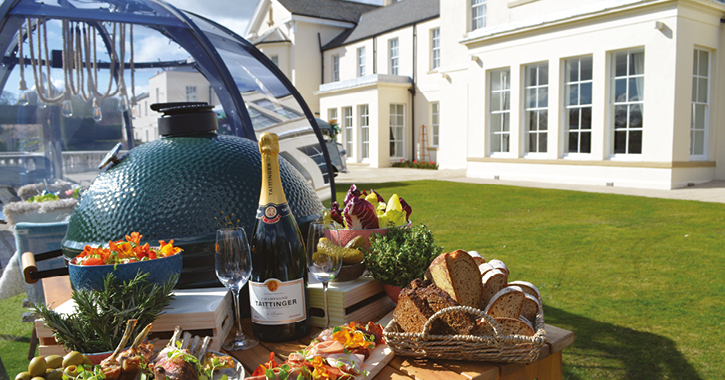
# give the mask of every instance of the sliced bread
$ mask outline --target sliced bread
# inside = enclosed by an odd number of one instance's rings
[[[456,335],[454,334],[468,335],[475,324],[475,316],[464,312],[454,312],[443,315],[441,318],[443,320],[442,333],[448,335]],[[433,313],[452,306],[459,306],[460,304],[453,299],[449,294],[439,288],[435,284],[431,284],[425,288],[419,288],[419,294],[427,301],[429,306]]]
[[[482,255],[481,255],[476,251],[468,251],[467,253],[473,258],[476,265],[480,265],[486,263],[486,262]]]
[[[507,284],[510,286],[512,285],[521,287],[524,292],[533,296],[537,299],[541,299],[540,293],[537,287],[532,284],[532,283],[524,281],[514,281]]]
[[[491,264],[487,263],[483,263],[478,266],[480,275],[482,277],[488,272],[491,270],[495,269],[494,268]]]
[[[495,320],[501,328],[502,335],[506,336],[513,335],[533,336],[535,333],[533,328],[530,323],[528,323],[519,319],[505,318],[496,318]]]
[[[417,279],[412,281],[410,285],[401,291],[398,304],[394,310],[393,317],[404,331],[418,333],[422,332],[425,322],[432,317],[435,312],[453,306],[460,306],[457,302],[445,292],[433,284]],[[433,323],[430,330],[431,334],[445,335],[468,334],[475,324],[475,317],[463,312],[457,312],[447,314]]]
[[[475,326],[470,330],[470,335],[479,336],[492,336],[490,337],[496,336],[492,325],[485,320],[480,319],[476,321]]]
[[[492,269],[494,270],[489,271],[482,277],[481,282],[483,286],[483,293],[481,302],[481,305],[488,305],[493,296],[501,290],[507,286],[507,275],[503,272],[497,269]]]
[[[455,300],[462,305],[478,308],[481,308],[483,285],[479,280],[479,271],[472,257],[466,252],[462,250],[458,250],[453,252],[441,254],[431,263],[426,273],[425,277],[430,280],[438,287],[446,292]]]
[[[424,324],[433,313],[426,300],[419,296],[414,290],[405,288],[400,292],[399,299],[393,314],[394,319],[405,332],[414,333],[419,333],[423,331]]]
[[[494,295],[483,311],[494,318],[507,318],[518,319],[521,314],[522,305],[525,297],[525,294],[521,288],[514,286],[509,286],[502,289]]]
[[[524,297],[522,304],[521,311],[521,316],[522,316],[529,320],[533,320],[536,316],[541,306],[538,299],[531,295],[527,293]],[[523,291],[525,292],[525,288]]]
[[[495,260],[490,260],[488,263],[492,265],[495,269],[498,269],[505,273],[507,277],[508,277],[510,273],[508,268],[505,263],[500,260],[494,259]]]

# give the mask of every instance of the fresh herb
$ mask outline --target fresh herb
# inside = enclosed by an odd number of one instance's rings
[[[32,196],[26,201],[29,203],[40,203],[50,201],[55,201],[60,199],[56,194],[47,192],[44,191],[43,193],[39,195]]]
[[[126,323],[130,319],[137,319],[138,323],[133,335],[137,335],[147,324],[153,322],[173,300],[172,291],[176,279],[174,275],[162,286],[149,282],[150,274],[139,272],[135,278],[121,284],[112,273],[104,278],[104,291],[74,291],[71,298],[76,304],[75,314],[62,315],[50,309],[43,303],[35,304],[35,311],[53,330],[53,335],[58,343],[69,349],[87,353],[113,351],[121,341]]]
[[[385,284],[403,287],[407,285],[416,278],[422,278],[430,264],[442,251],[442,247],[436,245],[432,233],[424,224],[413,226],[409,228],[390,228],[385,235],[373,234],[370,240],[371,246],[365,249],[366,253],[364,261],[369,272],[374,278]]]

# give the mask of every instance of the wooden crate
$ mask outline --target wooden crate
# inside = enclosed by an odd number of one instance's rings
[[[220,351],[221,345],[228,335],[234,325],[234,315],[232,307],[232,295],[226,288],[208,288],[206,289],[194,289],[174,290],[175,295],[168,308],[154,322],[149,337],[151,339],[158,338],[155,347],[163,347],[171,337],[177,325],[194,335],[211,336],[210,350]],[[41,318],[34,322],[39,340],[39,353],[43,356],[55,354],[65,355],[64,349],[58,345],[52,335],[52,331]],[[74,300],[68,300],[54,310],[60,313],[72,313],[75,306]]]
[[[361,321],[365,322],[378,319],[386,314],[395,307],[395,303],[386,294],[381,283],[369,277],[361,277],[353,281],[338,284],[330,282],[328,290],[328,301],[331,326],[339,325],[355,321]],[[320,327],[324,326],[324,298],[322,284],[310,277],[309,289],[312,318],[312,325]]]

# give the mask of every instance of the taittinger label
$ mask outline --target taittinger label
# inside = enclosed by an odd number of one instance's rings
[[[264,282],[249,282],[251,313],[252,322],[260,324],[269,324],[292,323],[302,321],[307,319],[304,294],[304,283],[302,278],[286,282],[273,278],[269,278]]]

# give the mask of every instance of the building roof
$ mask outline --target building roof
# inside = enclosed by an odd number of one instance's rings
[[[256,38],[250,39],[249,42],[255,45],[266,43],[291,42],[287,37],[278,27],[274,27],[266,32],[260,36]]]
[[[390,31],[420,22],[439,17],[440,13],[440,0],[404,0],[392,4],[388,6],[375,9],[362,14],[358,22],[357,26],[353,29],[345,31],[326,44],[322,49],[327,50],[365,39]]]
[[[380,6],[341,0],[278,0],[280,4],[293,14],[297,15],[348,22],[357,23],[361,15],[365,12],[380,8]]]

